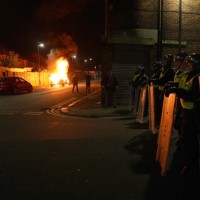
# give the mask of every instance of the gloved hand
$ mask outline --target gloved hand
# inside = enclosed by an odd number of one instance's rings
[[[165,83],[164,88],[164,90],[168,90],[166,89],[173,87],[178,87],[178,83],[174,83],[173,81],[167,81],[169,82]]]
[[[142,88],[143,86],[144,88],[144,86],[149,84],[149,80],[147,79],[145,80],[141,83]]]
[[[151,83],[150,79],[147,79],[146,82],[147,85],[150,85]]]
[[[149,79],[150,83],[154,83],[158,80],[156,79],[150,79],[150,81]]]
[[[168,81],[169,82],[165,83],[164,88],[165,91],[174,86],[171,84],[174,82]]]
[[[172,93],[176,93],[177,89],[177,87],[170,87],[166,89],[165,90],[165,96],[168,97],[170,97],[168,96]]]

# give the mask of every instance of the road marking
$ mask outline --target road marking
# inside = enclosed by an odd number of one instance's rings
[[[75,101],[73,100],[79,99],[77,97],[73,97],[73,98],[67,100],[58,104],[51,107],[50,109],[54,109],[58,108],[58,109],[62,107],[63,105],[70,104],[68,103]]]
[[[97,89],[99,90],[96,90],[89,94],[84,96],[83,97],[78,99],[77,97],[78,100],[72,102],[72,103],[67,106],[70,107],[85,99],[89,97],[90,96],[91,96],[99,91],[101,89]]]
[[[23,115],[40,115],[44,113],[45,112],[27,112],[23,113]]]
[[[0,115],[20,115],[18,114],[27,115],[40,115],[44,113],[45,112],[33,112],[35,111],[26,112],[22,113],[14,111],[15,112],[7,112],[3,111],[5,112],[0,112]]]
[[[15,113],[11,112],[1,112],[0,115],[13,115]]]

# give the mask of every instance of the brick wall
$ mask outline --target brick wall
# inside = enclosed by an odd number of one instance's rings
[[[108,31],[124,29],[147,28],[157,28],[157,0],[125,0],[119,0],[115,2],[115,6],[109,8],[113,8],[109,10],[109,20]],[[199,32],[200,28],[200,12],[199,14],[200,6],[200,0],[182,0],[182,19],[181,36],[181,40],[186,42],[186,46],[181,47],[189,53],[200,52],[200,36]],[[180,0],[163,0],[163,40],[179,40],[179,4]],[[164,53],[170,50],[175,54],[178,50],[178,45],[171,45],[171,47],[163,45],[163,53]]]

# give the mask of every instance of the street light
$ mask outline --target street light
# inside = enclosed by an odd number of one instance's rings
[[[73,55],[72,58],[75,59],[78,57],[75,55]]]
[[[40,69],[40,52],[39,51],[40,47],[43,48],[44,46],[44,44],[42,43],[40,43],[37,45],[38,49],[38,69]]]
[[[40,47],[43,48],[44,46],[44,44],[42,43],[40,43],[37,45],[38,49],[38,64],[39,78],[39,85],[41,85],[40,74],[40,55],[39,51]]]

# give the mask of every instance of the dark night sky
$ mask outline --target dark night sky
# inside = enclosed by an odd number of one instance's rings
[[[37,44],[40,42],[44,42],[46,46],[44,51],[48,54],[52,48],[65,48],[66,46],[67,51],[71,51],[71,43],[75,43],[78,48],[78,54],[82,56],[90,56],[94,57],[99,54],[101,46],[101,37],[104,32],[104,0],[35,0],[31,1],[23,0],[1,0],[0,25],[0,49],[12,50],[19,54],[20,56],[28,59],[32,53],[37,52]],[[65,40],[70,37],[72,41],[70,43]]]

